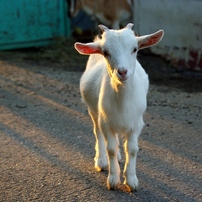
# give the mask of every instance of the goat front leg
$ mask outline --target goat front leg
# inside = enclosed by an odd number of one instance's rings
[[[96,153],[95,156],[94,160],[95,162],[95,169],[98,171],[104,170],[108,165],[108,161],[106,151],[106,145],[104,140],[104,136],[101,133],[98,125],[98,121],[97,114],[93,112],[94,111],[89,109],[88,111],[91,118],[93,122],[94,128],[94,133],[96,141],[95,148]]]
[[[105,137],[106,142],[107,146],[107,150],[109,166],[109,171],[107,181],[107,185],[108,189],[115,189],[120,183],[120,169],[117,156],[118,156],[119,148],[119,144],[118,140],[116,136],[116,134],[114,134],[109,130],[105,128],[104,131],[102,126],[102,131]]]
[[[106,151],[106,147],[103,135],[99,132],[97,131],[95,132],[96,142],[95,146],[96,154],[94,159],[95,163],[95,168],[97,171],[101,171],[108,167],[108,161]]]
[[[127,135],[127,139],[125,143],[126,163],[125,161],[124,174],[125,179],[124,183],[130,190],[131,191],[137,190],[138,184],[138,179],[136,175],[136,164],[137,154],[139,149],[138,144],[138,138],[142,129],[144,123],[142,121],[140,126],[136,128],[136,130]]]
[[[132,191],[136,190],[138,186],[138,180],[136,174],[136,165],[137,153],[139,149],[138,148],[138,144],[136,138],[137,137],[131,137],[126,140],[125,145],[126,160],[124,170],[124,175],[125,179],[124,184]]]
[[[119,162],[120,162],[122,158],[121,159],[121,154],[119,148],[118,151],[117,157]],[[116,137],[118,144],[119,147],[119,141],[118,134],[116,134]]]

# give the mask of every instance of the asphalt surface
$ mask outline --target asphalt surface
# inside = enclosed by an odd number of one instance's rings
[[[157,70],[152,71],[160,59],[155,57],[148,63],[151,83],[148,98],[148,108],[144,117],[146,125],[139,139],[139,145],[140,149],[137,161],[137,175],[139,179],[139,188],[137,192],[129,193],[122,184],[115,190],[106,190],[107,171],[97,173],[94,168],[94,147],[95,141],[92,129],[92,124],[85,107],[81,100],[79,90],[79,81],[82,71],[69,71],[68,64],[63,67],[49,63],[42,63],[35,61],[14,60],[10,61],[8,57],[5,59],[0,56],[0,201],[82,201],[117,201],[121,202],[138,201],[202,201],[202,121],[202,91],[200,85],[201,78],[192,77],[184,78],[182,72],[167,73],[166,68],[170,68],[168,63],[164,63],[163,70],[165,78],[161,76],[157,77]],[[122,159],[120,166],[123,171],[124,164],[123,142],[125,137],[121,137],[121,145]]]

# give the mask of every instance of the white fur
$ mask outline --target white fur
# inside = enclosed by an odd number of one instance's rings
[[[121,30],[109,30],[103,26],[99,26],[104,32],[102,35],[102,39],[96,39],[94,43],[87,44],[87,46],[98,48],[100,54],[91,54],[88,61],[86,69],[81,78],[80,85],[80,89],[82,97],[86,104],[94,125],[94,132],[96,139],[96,143],[95,168],[98,170],[103,170],[108,164],[109,168],[107,183],[109,189],[113,189],[117,187],[120,182],[120,170],[118,161],[121,157],[119,153],[119,147],[118,134],[124,134],[126,138],[125,146],[126,160],[124,170],[124,175],[125,179],[124,183],[128,186],[131,191],[137,189],[138,185],[138,180],[136,174],[136,161],[138,149],[138,138],[144,125],[143,118],[143,114],[146,109],[147,102],[146,98],[149,84],[148,77],[144,70],[136,58],[137,52],[133,52],[134,48],[143,48],[142,45],[149,46],[143,39],[148,39],[150,35],[143,37],[136,37],[131,29],[132,24],[128,24],[127,27]],[[88,54],[80,50],[77,42],[74,47],[82,54]],[[106,49],[109,55],[103,56]],[[127,73],[119,74],[118,71],[124,72],[126,69]]]

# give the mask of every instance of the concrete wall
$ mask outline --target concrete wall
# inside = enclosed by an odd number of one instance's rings
[[[140,35],[148,34],[156,31],[162,28],[165,32],[165,35],[162,41],[156,46],[150,49],[155,53],[159,54],[171,61],[178,68],[200,70],[202,70],[202,0],[134,0],[134,20],[135,28]]]

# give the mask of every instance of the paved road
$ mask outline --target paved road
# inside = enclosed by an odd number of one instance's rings
[[[7,61],[0,61],[0,201],[103,201],[156,201],[202,201],[202,126],[201,122],[202,118],[202,92],[196,92],[188,93],[178,88],[173,88],[163,85],[151,85],[148,97],[148,109],[144,116],[146,124],[139,141],[140,150],[137,162],[137,173],[140,183],[138,192],[128,193],[123,185],[113,191],[108,191],[106,187],[107,172],[95,172],[94,167],[94,139],[91,122],[84,105],[81,101],[78,87],[81,72],[70,72],[63,68],[56,68],[43,65],[38,65],[34,63],[18,61],[14,63]],[[123,170],[124,164],[124,154],[120,165]],[[123,154],[122,142],[120,147]]]

